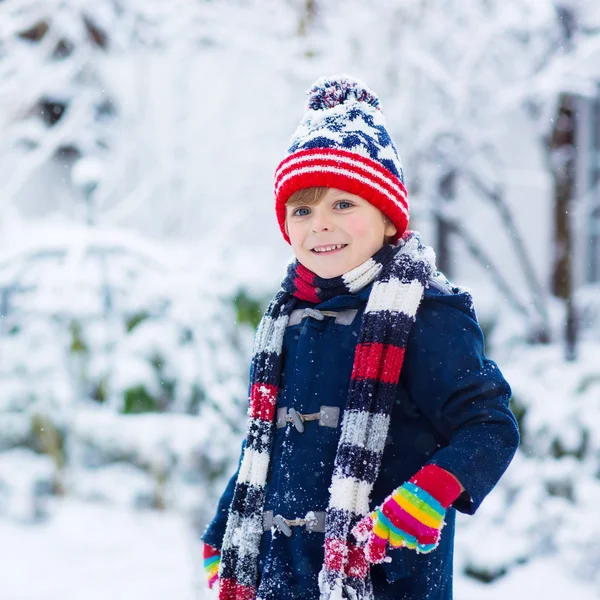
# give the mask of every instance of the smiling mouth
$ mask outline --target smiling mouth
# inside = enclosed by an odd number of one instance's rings
[[[348,245],[346,244],[337,244],[331,246],[336,246],[336,249],[326,250],[325,249],[321,250],[312,249],[311,252],[317,255],[321,255],[323,256],[328,255],[332,255],[338,253],[342,250]]]

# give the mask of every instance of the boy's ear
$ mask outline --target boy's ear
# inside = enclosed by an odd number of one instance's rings
[[[386,217],[384,217],[384,221],[385,225],[384,235],[387,237],[392,237],[397,233],[397,229],[395,225]]]

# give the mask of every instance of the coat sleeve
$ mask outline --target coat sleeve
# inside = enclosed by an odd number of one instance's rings
[[[230,507],[234,492],[235,484],[237,480],[245,445],[246,439],[242,443],[241,451],[237,469],[235,473],[230,479],[219,501],[215,515],[203,534],[201,540],[217,549],[221,549],[224,536]]]
[[[486,496],[494,487],[509,465],[519,445],[519,433],[516,420],[509,408],[511,390],[496,364],[485,356],[483,334],[478,324],[469,294],[463,292],[449,295],[439,294],[434,291],[424,298],[410,333],[402,375],[406,389],[413,402],[444,438],[448,444],[439,449],[428,462],[445,469],[457,477],[465,490],[452,506],[465,514],[473,514]]]

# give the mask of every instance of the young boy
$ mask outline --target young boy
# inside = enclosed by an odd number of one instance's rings
[[[220,600],[296,600],[371,599],[451,600],[455,510],[472,515],[509,465],[519,443],[517,424],[509,409],[510,388],[495,364],[484,356],[483,338],[468,293],[451,285],[435,268],[433,251],[421,244],[418,234],[407,231],[409,211],[402,167],[395,146],[387,133],[378,98],[361,83],[345,76],[318,80],[309,93],[309,107],[275,176],[276,213],[282,234],[295,253],[281,288],[269,305],[256,334],[250,373],[248,429],[238,469],[222,496],[215,518],[204,533],[205,563],[210,585],[218,584]]]

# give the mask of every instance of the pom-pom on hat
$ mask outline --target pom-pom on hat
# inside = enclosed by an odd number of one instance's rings
[[[387,130],[379,99],[363,82],[347,76],[335,76],[318,79],[308,92],[308,109],[293,135],[288,153],[278,166],[275,173],[275,205],[278,222],[286,242],[291,243],[285,230],[286,202],[297,190],[313,187],[332,187],[360,196],[378,208],[399,230],[392,241],[398,240],[407,228],[409,216],[408,196],[404,183],[404,174],[402,164],[396,148]]]

